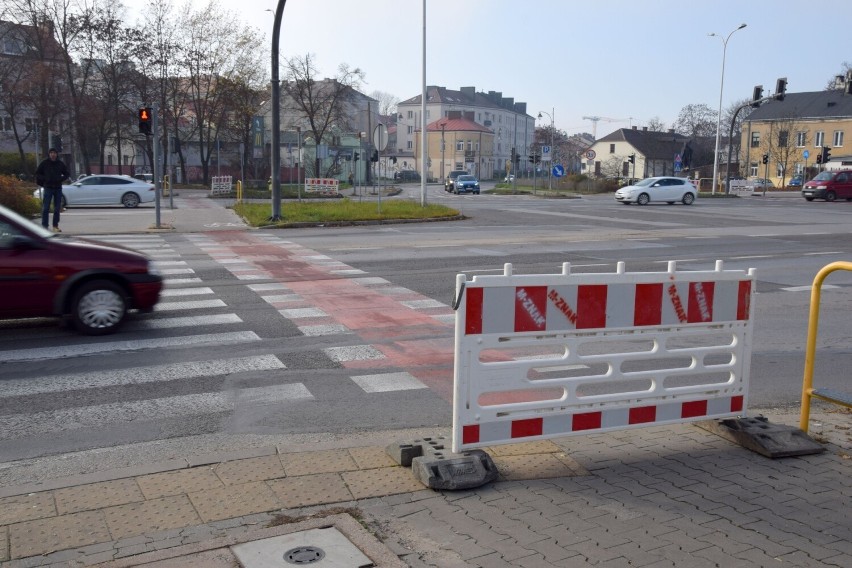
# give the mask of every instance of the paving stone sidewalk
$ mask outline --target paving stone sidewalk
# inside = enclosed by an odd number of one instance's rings
[[[811,435],[828,448],[824,454],[770,461],[694,425],[655,427],[490,448],[501,475],[497,482],[472,490],[450,492],[425,489],[378,447],[283,453],[269,447],[254,457],[154,473],[103,475],[97,483],[55,480],[49,490],[37,491],[32,487],[4,488],[0,502],[0,566],[87,566],[115,562],[109,566],[238,566],[228,547],[294,522],[319,522],[334,515],[353,518],[397,564],[377,560],[376,566],[446,567],[629,566],[852,566],[852,474],[852,415],[848,410],[827,405],[813,410]],[[797,425],[798,414],[791,409],[763,412],[773,423]],[[169,554],[193,546],[180,563]]]

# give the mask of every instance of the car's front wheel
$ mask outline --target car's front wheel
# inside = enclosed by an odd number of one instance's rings
[[[123,321],[127,310],[127,304],[124,292],[118,284],[105,280],[98,280],[84,283],[74,294],[71,306],[71,315],[75,328],[86,335],[103,335],[115,331]]]
[[[127,208],[133,208],[137,207],[140,201],[139,197],[136,193],[128,192],[123,195],[121,199],[121,203]]]
[[[814,198],[812,197],[805,197],[806,201],[810,202],[814,200]]]
[[[690,205],[694,202],[695,196],[691,193],[686,193],[683,197],[681,202],[685,205]]]
[[[836,193],[833,191],[828,191],[825,196],[825,200],[831,202],[835,201],[836,199]]]
[[[637,204],[640,205],[646,205],[650,202],[650,198],[648,194],[647,193],[643,193],[638,196],[637,200]]]

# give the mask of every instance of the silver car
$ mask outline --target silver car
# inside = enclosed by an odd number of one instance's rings
[[[155,185],[126,175],[95,174],[79,179],[72,184],[63,186],[62,199],[62,208],[68,207],[98,205],[122,205],[128,208],[133,208],[142,203],[154,202],[155,198]],[[36,198],[42,198],[42,191],[40,187],[34,194]]]
[[[632,185],[618,189],[615,193],[615,199],[624,204],[635,203],[639,205],[646,205],[652,202],[664,202],[670,204],[680,202],[686,205],[691,205],[696,198],[697,190],[693,184],[686,178],[670,177],[653,177],[644,179]]]

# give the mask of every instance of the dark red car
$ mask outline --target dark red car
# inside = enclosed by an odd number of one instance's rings
[[[77,330],[87,335],[102,335],[115,331],[123,321],[129,309],[151,311],[158,300],[162,286],[162,278],[145,255],[119,246],[53,233],[0,205],[0,319],[13,319],[35,317],[57,317],[70,318]]]

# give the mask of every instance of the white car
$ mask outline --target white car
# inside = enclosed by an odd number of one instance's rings
[[[641,206],[653,202],[664,202],[670,204],[681,202],[686,205],[691,205],[696,198],[697,190],[693,184],[686,178],[670,177],[652,177],[641,180],[635,184],[618,189],[615,193],[615,199],[624,204],[636,203]]]
[[[155,185],[126,175],[95,174],[79,179],[72,184],[63,186],[62,197],[62,208],[68,207],[98,205],[122,205],[128,208],[133,208],[142,203],[149,203],[155,200]],[[42,189],[38,188],[34,194],[36,198],[42,199]]]

